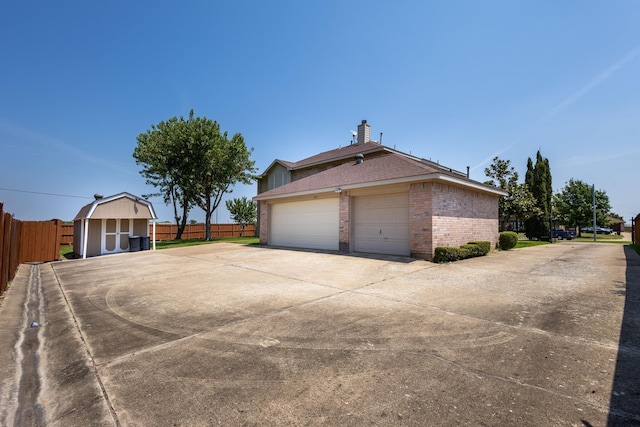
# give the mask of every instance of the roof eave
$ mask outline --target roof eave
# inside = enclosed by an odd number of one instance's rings
[[[484,192],[493,194],[497,196],[507,196],[507,193],[497,188],[493,188],[476,182],[458,178],[450,175],[439,173],[428,174],[412,176],[360,183],[340,185],[340,190],[347,190],[398,184],[428,181],[443,181],[472,188]],[[289,193],[285,193],[271,196],[265,196],[257,195],[252,198],[257,201],[287,198],[310,195],[329,192],[335,192],[337,187],[327,187],[316,189]]]

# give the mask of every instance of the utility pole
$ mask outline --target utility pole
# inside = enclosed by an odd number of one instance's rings
[[[593,211],[593,237],[595,243],[596,241],[597,230],[596,221],[596,207],[595,188],[595,184],[593,184],[592,187],[592,191]]]

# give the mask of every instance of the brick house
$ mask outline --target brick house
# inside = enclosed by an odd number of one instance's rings
[[[254,197],[258,204],[258,231],[261,244],[275,246],[397,255],[431,259],[436,246],[460,246],[474,240],[490,240],[495,247],[498,235],[498,198],[506,194],[498,189],[469,179],[467,175],[430,161],[400,152],[370,140],[370,128],[364,119],[358,127],[357,141],[348,146],[321,153],[297,162],[275,160],[258,179],[258,195]]]

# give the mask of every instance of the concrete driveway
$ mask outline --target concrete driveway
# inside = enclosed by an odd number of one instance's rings
[[[23,265],[0,310],[0,358],[17,362],[0,366],[0,425],[120,426],[301,425],[404,425],[571,426],[640,425],[640,257],[623,245],[564,243],[490,254],[485,257],[442,265],[404,258],[375,258],[219,244],[38,265]]]

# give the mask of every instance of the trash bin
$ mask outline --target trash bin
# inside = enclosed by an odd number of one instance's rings
[[[146,236],[141,236],[140,239],[140,249],[143,250],[149,250],[150,248],[150,237]]]
[[[140,251],[140,237],[138,236],[130,236],[129,238],[129,242],[130,252],[135,252]]]

